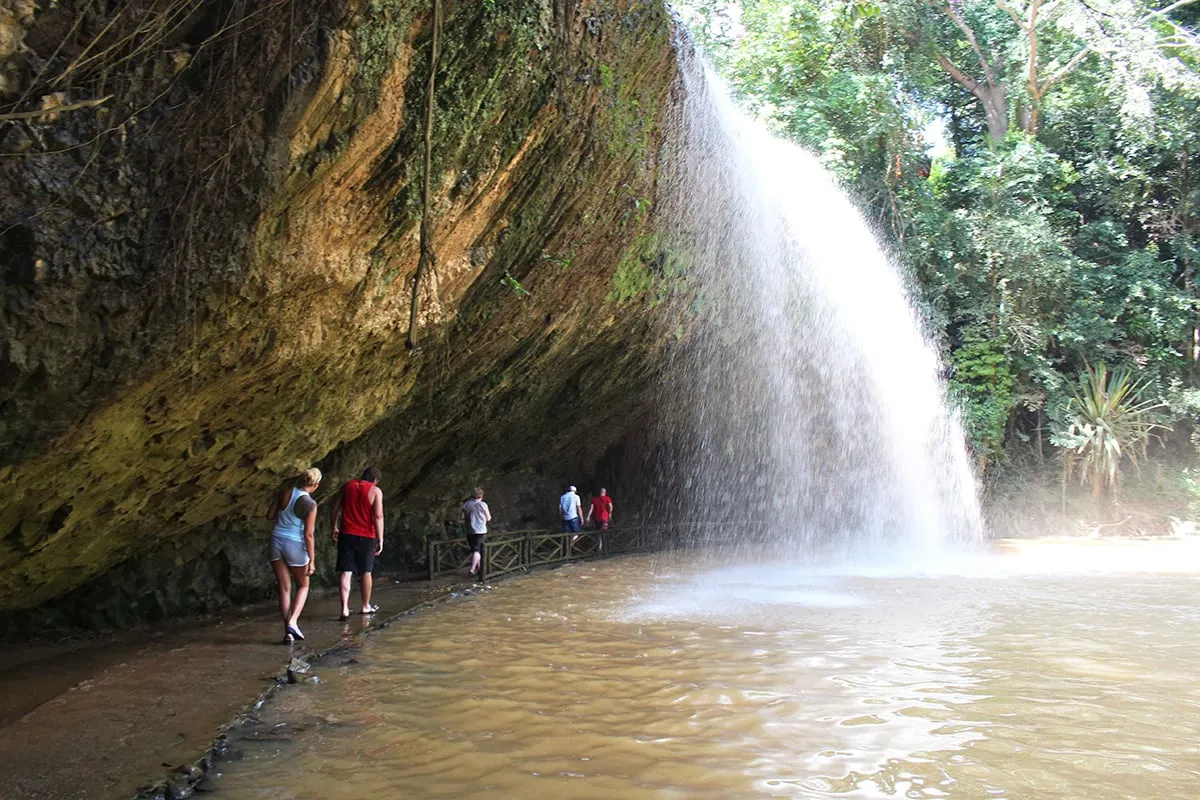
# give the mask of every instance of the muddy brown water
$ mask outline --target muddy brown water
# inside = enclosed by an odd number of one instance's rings
[[[449,582],[401,584],[379,581],[375,599],[384,609],[373,617],[354,617],[349,623],[337,622],[338,600],[328,593],[312,598],[302,620],[308,639],[292,649],[281,645],[279,613],[267,604],[203,622],[176,621],[169,626],[53,645],[12,646],[0,654],[0,800],[97,800],[131,797],[139,788],[164,778],[174,766],[191,764],[206,752],[219,730],[247,710],[259,695],[277,682],[291,655],[319,651],[342,644],[352,646],[367,631],[404,610],[444,595],[451,587]]]
[[[823,566],[715,565],[695,555],[637,556],[570,566],[497,584],[485,594],[436,607],[366,640],[357,652],[316,665],[320,683],[287,687],[255,724],[233,732],[229,760],[219,763],[211,785],[218,798],[501,797],[610,798],[854,797],[959,798],[1200,798],[1200,684],[1194,679],[1200,658],[1200,541],[1092,546],[1086,543],[1024,543],[993,554],[914,568],[848,568]]]

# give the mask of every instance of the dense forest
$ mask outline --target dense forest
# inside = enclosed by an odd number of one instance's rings
[[[1200,3],[1189,0],[744,0],[739,3],[708,0],[682,10],[697,38],[744,105],[784,136],[808,146],[843,180],[913,279],[913,293],[942,352],[950,394],[961,410],[975,461],[990,474],[1016,461],[1060,464],[1100,496],[1112,496],[1121,470],[1163,443],[1186,453],[1200,403],[1196,377],[1200,337],[1196,268],[1200,250]]]

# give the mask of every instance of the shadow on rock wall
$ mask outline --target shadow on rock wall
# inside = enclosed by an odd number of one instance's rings
[[[676,71],[667,12],[659,1],[448,3],[436,98],[433,237],[438,265],[419,291],[421,346],[405,349],[420,208],[422,117],[431,31],[427,3],[358,0],[95,4],[79,0],[23,9],[3,22],[0,51],[0,235],[4,310],[0,321],[0,609],[40,609],[30,617],[86,626],[128,623],[252,600],[269,591],[258,512],[272,486],[316,462],[334,487],[370,462],[382,466],[397,532],[408,529],[415,543],[426,532],[410,523],[480,479],[565,463],[580,476],[648,413],[655,370],[686,306],[686,277],[659,275],[648,252],[662,115]]]

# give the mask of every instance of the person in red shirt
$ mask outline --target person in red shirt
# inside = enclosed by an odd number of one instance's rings
[[[348,481],[335,501],[332,513],[332,537],[337,546],[337,566],[341,604],[340,620],[349,619],[349,599],[353,574],[360,576],[362,600],[361,614],[373,614],[379,607],[371,604],[374,558],[382,553],[384,538],[384,518],[382,492],[377,485],[381,475],[376,467],[368,467],[363,473],[361,479]]]
[[[607,494],[607,489],[601,488],[598,496],[594,496],[586,518],[585,523],[590,523],[595,516],[597,529],[601,530],[605,530],[609,527],[613,506],[613,501]]]

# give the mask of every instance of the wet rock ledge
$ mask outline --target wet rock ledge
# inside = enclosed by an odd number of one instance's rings
[[[10,647],[0,657],[0,684],[7,690],[0,702],[0,797],[27,800],[106,800],[123,797],[179,797],[207,787],[203,779],[214,759],[244,736],[270,735],[255,720],[262,704],[286,684],[288,663],[313,663],[309,673],[295,673],[300,685],[288,689],[304,691],[307,679],[320,674],[324,654],[334,660],[350,658],[363,636],[411,612],[470,590],[452,583],[382,583],[378,592],[381,614],[337,622],[337,596],[316,597],[305,611],[305,643],[290,649],[280,644],[278,614],[266,604],[245,612],[231,613],[205,624],[172,625],[49,649]]]
[[[659,271],[653,209],[658,147],[675,72],[669,16],[659,0],[446,0],[435,99],[431,226],[436,267],[418,288],[417,347],[406,348],[412,282],[418,261],[424,105],[431,47],[431,3],[402,0],[135,0],[130,3],[10,0],[0,8],[0,494],[0,632],[21,637],[51,624],[97,627],[214,608],[259,597],[271,578],[263,562],[259,516],[267,493],[297,469],[318,463],[330,488],[371,461],[383,468],[393,543],[417,553],[428,526],[477,479],[516,481],[502,514],[513,521],[546,513],[535,503],[562,472],[592,475],[648,425],[649,376],[686,323],[686,279]]]

